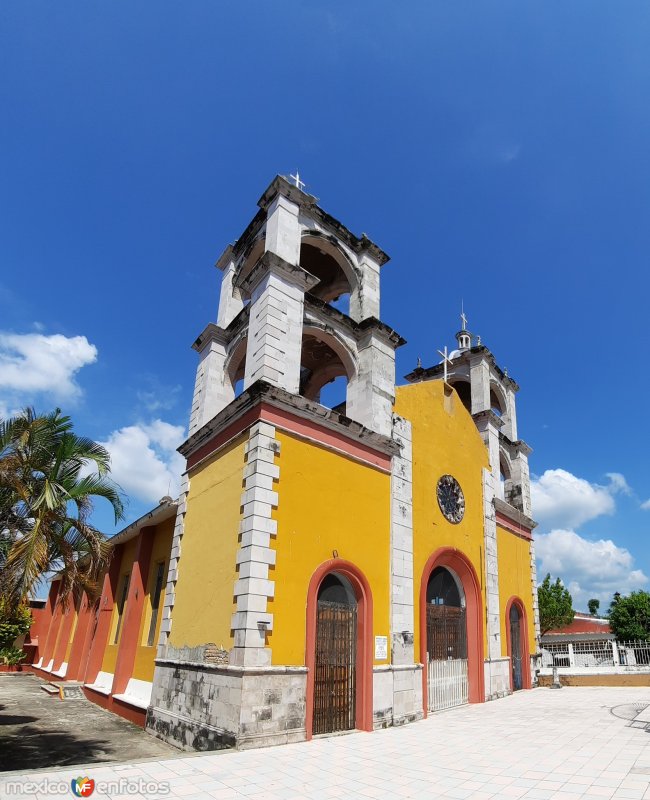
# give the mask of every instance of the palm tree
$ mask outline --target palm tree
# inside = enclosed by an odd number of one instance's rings
[[[71,418],[62,415],[60,409],[46,415],[36,415],[33,409],[27,408],[17,416],[0,422],[0,594],[7,598],[12,606],[23,602],[39,579],[48,572],[56,571],[61,577],[60,598],[64,599],[83,589],[92,595],[96,594],[98,578],[107,565],[110,552],[106,537],[89,523],[95,498],[104,498],[112,505],[116,522],[123,517],[123,506],[118,487],[109,479],[110,457],[106,449],[90,439],[73,434]]]

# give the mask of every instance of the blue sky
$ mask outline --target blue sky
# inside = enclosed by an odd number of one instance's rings
[[[382,317],[409,341],[398,354],[398,376],[410,371],[420,355],[425,365],[433,363],[437,348],[452,344],[462,297],[471,327],[520,384],[519,433],[531,445],[541,570],[562,575],[582,608],[589,597],[650,587],[650,502],[646,400],[650,395],[647,322],[650,244],[650,6],[645,2],[409,2],[165,2],[31,2],[6,0],[0,14],[0,413],[31,403],[44,410],[57,403],[74,416],[79,430],[111,446],[118,480],[130,495],[129,520],[140,515],[173,485],[180,461],[173,451],[187,424],[196,360],[190,344],[216,313],[219,275],[212,265],[225,245],[237,237],[256,210],[255,202],[275,174],[298,170],[323,207],[359,234],[363,230],[392,256],[383,273]],[[99,523],[112,530],[104,512]]]

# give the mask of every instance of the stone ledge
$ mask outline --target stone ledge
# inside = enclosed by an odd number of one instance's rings
[[[263,403],[291,413],[300,418],[306,419],[326,429],[332,430],[346,438],[385,455],[394,456],[400,452],[401,446],[390,438],[370,430],[360,423],[299,395],[294,395],[259,379],[224,409],[190,436],[177,450],[188,460],[220,433]],[[199,462],[213,454],[217,447],[207,449],[197,460],[193,460],[190,469],[195,468]]]
[[[373,673],[387,672],[391,671],[395,672],[400,671],[419,671],[423,669],[423,664],[419,663],[413,664],[397,664],[377,665],[373,666]]]
[[[163,658],[155,658],[156,665],[181,666],[196,669],[206,670],[218,673],[240,675],[259,675],[306,674],[308,671],[307,667],[289,666],[249,666],[214,664],[186,660],[182,660]]]
[[[537,526],[536,522],[519,510],[497,497],[493,500],[495,511],[504,517],[530,532]]]

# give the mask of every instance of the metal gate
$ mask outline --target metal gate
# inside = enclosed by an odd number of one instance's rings
[[[319,601],[317,608],[317,619],[314,692],[313,733],[320,734],[354,729],[356,717],[356,662],[357,640],[357,606],[326,601]]]
[[[466,617],[465,608],[432,604],[427,606],[428,705],[429,711],[436,711],[468,703],[468,679]]]
[[[510,626],[511,658],[512,680],[513,690],[519,690],[523,688],[522,660],[521,653],[521,641],[520,618],[519,611],[513,603],[510,610],[510,618],[509,622]]]

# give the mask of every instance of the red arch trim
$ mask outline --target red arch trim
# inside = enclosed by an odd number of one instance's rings
[[[510,627],[510,610],[514,604],[519,612],[519,616],[522,668],[522,685],[523,689],[532,689],[530,658],[529,639],[526,609],[520,598],[516,596],[512,596],[508,601],[505,611],[505,619],[507,650],[507,654],[510,661],[510,685],[511,691],[514,691],[512,668],[512,647]]]
[[[469,703],[485,702],[484,663],[484,641],[481,586],[473,566],[462,552],[454,548],[444,547],[435,551],[426,562],[422,574],[420,592],[420,661],[425,666],[422,672],[423,694],[423,709],[425,718],[428,712],[428,692],[426,624],[426,597],[428,580],[433,570],[438,567],[446,567],[453,571],[461,581],[465,597],[466,609],[469,692]]]
[[[305,662],[307,669],[306,706],[306,737],[311,740],[313,733],[313,713],[315,660],[318,589],[324,577],[331,572],[336,572],[345,576],[351,582],[358,604],[356,681],[357,685],[356,708],[356,728],[360,730],[373,731],[372,710],[372,658],[373,604],[370,586],[365,576],[354,564],[343,559],[336,558],[325,562],[318,567],[312,576],[309,584],[307,598],[306,641]]]

